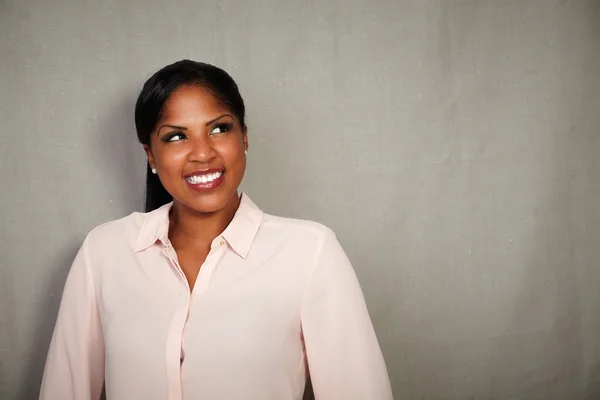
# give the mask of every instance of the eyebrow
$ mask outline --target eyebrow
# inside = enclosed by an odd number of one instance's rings
[[[207,126],[226,116],[230,116],[233,120],[235,118],[230,114],[226,113],[208,122],[204,125]]]
[[[166,124],[165,124],[159,127],[157,131],[157,135],[159,134],[162,128],[167,127],[174,129],[182,130],[186,130],[189,128],[185,127]],[[206,122],[205,126],[208,126],[222,118],[226,116],[230,116],[233,120],[235,118],[230,114],[226,113],[210,121]]]
[[[167,127],[180,130],[187,130],[187,128],[186,127],[171,125],[165,124],[161,126],[160,126],[156,133],[158,135],[160,132],[162,128]]]

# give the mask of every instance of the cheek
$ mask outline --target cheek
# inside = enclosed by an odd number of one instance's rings
[[[231,166],[229,167],[237,166],[245,162],[244,145],[238,141],[233,142],[225,144],[219,146],[218,151],[221,157],[227,165]]]
[[[174,146],[167,149],[165,148],[161,149],[155,156],[155,161],[158,168],[164,173],[168,173],[175,172],[179,171],[184,165],[187,159],[187,152],[183,146],[179,147]]]

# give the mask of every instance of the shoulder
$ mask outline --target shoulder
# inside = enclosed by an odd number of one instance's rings
[[[334,232],[324,224],[311,220],[299,219],[276,216],[264,213],[262,227],[271,230],[291,232],[301,234],[307,234],[319,236],[329,234]]]
[[[265,214],[261,230],[263,234],[262,238],[267,240],[261,241],[264,246],[266,241],[271,249],[275,249],[280,254],[284,254],[295,262],[290,264],[302,265],[311,278],[313,286],[318,281],[317,285],[344,280],[350,284],[356,279],[353,267],[334,231],[326,225],[314,221],[279,217]]]
[[[260,231],[261,235],[273,238],[279,238],[286,241],[291,241],[295,246],[304,247],[308,246],[315,248],[319,247],[330,238],[335,238],[335,234],[332,229],[325,225],[315,221],[282,217],[268,214],[264,214]]]
[[[85,241],[88,247],[96,248],[100,247],[122,245],[129,245],[133,247],[137,239],[139,233],[146,220],[150,214],[148,213],[133,212],[127,216],[119,219],[109,221],[101,224],[93,228],[87,235]]]

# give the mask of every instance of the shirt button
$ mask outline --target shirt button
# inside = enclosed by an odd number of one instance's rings
[[[219,244],[222,246],[222,244],[223,246],[225,242],[223,241],[225,240],[220,240]]]

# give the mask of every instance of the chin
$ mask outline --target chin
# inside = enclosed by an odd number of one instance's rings
[[[192,198],[184,199],[181,203],[185,206],[199,213],[212,213],[217,212],[227,207],[233,197],[235,197],[237,190],[230,194],[224,193],[216,193],[212,194],[196,195]]]

